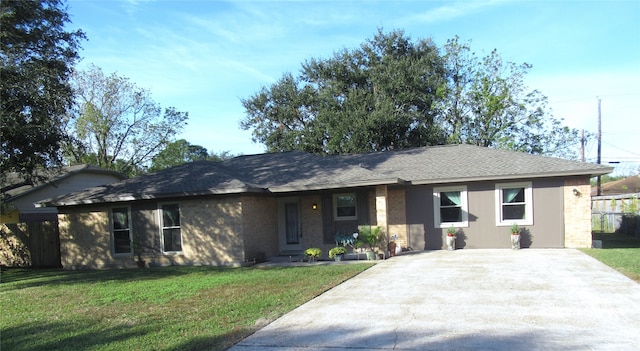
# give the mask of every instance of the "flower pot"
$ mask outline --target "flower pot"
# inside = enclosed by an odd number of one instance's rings
[[[367,260],[375,260],[376,256],[376,253],[372,251],[368,251],[366,252]]]
[[[520,249],[520,234],[512,234],[511,237],[511,243],[512,249],[516,250]]]
[[[338,262],[343,260],[344,255],[336,255],[334,258],[335,261]]]
[[[397,244],[395,242],[391,242],[388,245],[388,249],[391,257],[396,255],[396,250]]]
[[[456,237],[454,236],[447,235],[446,240],[446,242],[448,250],[452,251],[455,250],[455,245]]]

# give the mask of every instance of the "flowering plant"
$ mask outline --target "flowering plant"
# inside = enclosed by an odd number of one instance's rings
[[[308,257],[309,257],[311,261],[313,261],[318,258],[322,255],[322,253],[321,249],[317,248],[309,248],[305,250],[304,254]]]
[[[339,255],[343,255],[346,254],[346,248],[341,246],[337,246],[329,250],[329,256],[330,258],[334,258]]]

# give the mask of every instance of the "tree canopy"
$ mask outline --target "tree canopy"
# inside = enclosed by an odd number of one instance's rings
[[[0,157],[0,167],[2,171],[2,183],[7,172],[16,172],[29,182],[36,177],[36,171],[41,168],[60,164],[60,145],[65,136],[63,128],[63,121],[72,105],[72,91],[69,81],[73,66],[78,59],[77,51],[81,40],[86,38],[81,30],[69,31],[65,26],[71,21],[61,0],[19,1],[0,1],[0,140],[1,144]]]
[[[468,44],[462,44],[456,36],[444,45],[444,56],[448,79],[443,96],[438,105],[443,127],[447,135],[447,143],[462,143],[520,151],[529,153],[573,157],[577,154],[566,146],[574,144],[578,139],[578,132],[562,125],[561,121],[553,117],[547,106],[547,98],[538,90],[528,91],[523,82],[532,65],[524,63],[519,65],[511,62],[504,62],[495,49],[489,54],[479,59],[471,50]]]
[[[154,102],[149,91],[138,87],[127,78],[114,73],[107,76],[97,66],[91,66],[88,70],[75,72],[72,80],[76,95],[75,117],[70,120],[67,129],[74,142],[66,144],[66,153],[74,162],[94,164],[104,168],[113,169],[131,176],[143,171],[154,156],[164,149],[184,127],[188,118],[188,113],[178,111],[172,107],[162,110],[159,104]]]
[[[565,157],[574,156],[568,147],[578,139],[577,131],[563,126],[560,120],[554,118],[547,107],[547,99],[537,90],[529,91],[523,80],[531,68],[529,64],[517,64],[503,61],[496,50],[479,60],[468,45],[460,43],[457,37],[451,40],[440,50],[431,40],[423,39],[413,41],[398,29],[387,34],[380,29],[374,37],[365,41],[359,48],[337,52],[327,59],[310,59],[303,63],[299,74],[284,73],[280,80],[242,101],[246,114],[240,125],[243,129],[252,131],[254,141],[264,144],[268,151],[300,150],[321,154],[334,154],[375,151],[451,143],[464,143]]]
[[[330,154],[384,150],[442,143],[445,139],[440,127],[436,124],[434,111],[431,107],[435,101],[437,89],[445,83],[445,69],[437,48],[430,40],[421,40],[414,43],[400,31],[384,34],[380,31],[374,38],[365,42],[359,49],[338,51],[329,60],[311,59],[304,63],[299,76],[295,77],[288,73],[270,87],[266,87],[252,97],[241,101],[248,115],[241,123],[242,129],[253,129],[253,140],[266,145],[269,151],[303,150],[308,152]]]
[[[149,171],[155,171],[171,167],[190,162],[203,160],[218,161],[222,161],[231,157],[230,152],[222,152],[219,154],[213,153],[209,153],[207,149],[199,145],[193,145],[184,139],[180,139],[170,143],[161,151],[157,155],[153,157]]]

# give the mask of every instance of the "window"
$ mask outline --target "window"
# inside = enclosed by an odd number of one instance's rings
[[[178,252],[182,251],[182,244],[180,222],[180,213],[178,204],[165,204],[161,206],[161,218],[162,234],[163,252]]]
[[[113,250],[114,255],[132,254],[131,230],[130,223],[131,223],[129,209],[125,206],[120,208],[113,208],[111,212],[111,223]]]
[[[357,202],[355,192],[350,194],[340,194],[334,195],[334,204],[335,210],[334,214],[336,220],[353,220],[357,219]]]
[[[497,184],[495,192],[496,200],[496,225],[503,226],[511,225],[515,223],[525,225],[533,225],[532,189],[530,181],[529,183],[519,183]]]
[[[468,227],[468,221],[467,190],[465,186],[460,186],[456,187],[450,187],[434,188],[433,196],[434,200],[434,220],[436,228],[447,228],[451,226],[460,227]]]

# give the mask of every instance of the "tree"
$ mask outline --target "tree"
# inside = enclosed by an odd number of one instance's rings
[[[444,68],[436,46],[429,40],[421,40],[414,44],[401,30],[385,34],[380,29],[373,39],[368,40],[355,50],[344,50],[336,53],[327,60],[311,59],[304,63],[298,77],[286,72],[280,80],[251,97],[242,101],[247,116],[240,124],[244,130],[253,129],[253,140],[265,144],[269,151],[302,150],[313,153],[330,154],[375,151],[444,143],[444,135],[435,120],[436,116],[432,107],[437,98],[436,93],[445,82]]]
[[[226,151],[219,154],[209,153],[206,148],[198,145],[194,145],[183,139],[180,139],[167,145],[164,150],[160,151],[153,159],[149,171],[156,171],[167,168],[190,162],[202,160],[221,161],[230,157],[230,153]]]
[[[185,126],[189,115],[185,112],[179,112],[174,107],[167,108],[163,111],[159,105],[153,101],[149,91],[138,87],[127,78],[113,74],[106,76],[100,68],[92,65],[88,70],[74,72],[73,82],[76,93],[76,118],[68,125],[68,131],[75,141],[66,145],[67,155],[77,162],[91,163],[102,167],[116,170],[129,175],[134,175],[144,169],[155,155],[163,149]]]
[[[561,121],[553,117],[547,106],[547,98],[536,90],[528,91],[523,79],[532,66],[525,63],[520,65],[502,60],[496,50],[479,60],[466,44],[460,44],[458,36],[447,42],[444,48],[448,80],[446,87],[441,93],[444,99],[440,100],[441,121],[447,133],[447,143],[464,143],[527,152],[527,153],[552,155],[573,158],[577,156],[577,149],[572,150],[569,146],[578,142],[578,131],[564,126]]]
[[[77,51],[81,40],[86,38],[81,30],[69,31],[64,27],[71,21],[61,0],[18,1],[0,1],[0,136],[1,148],[0,153],[1,183],[5,185],[5,177],[8,172],[16,172],[30,184],[37,178],[36,171],[47,166],[55,166],[61,164],[60,144],[65,137],[63,126],[63,119],[72,105],[72,91],[69,81],[72,67],[78,59]]]

